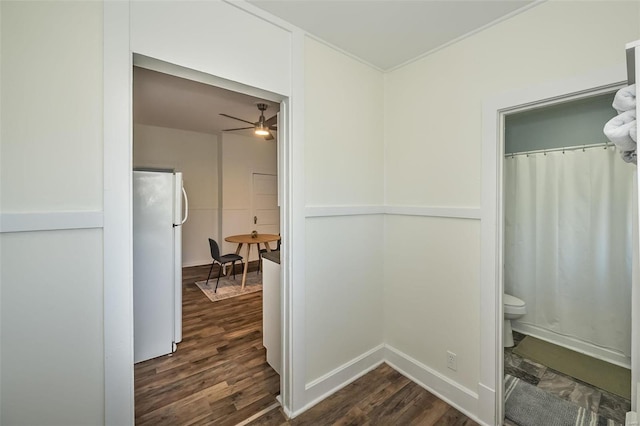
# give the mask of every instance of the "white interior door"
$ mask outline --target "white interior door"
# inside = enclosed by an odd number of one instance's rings
[[[279,214],[277,184],[277,175],[263,174],[253,173],[252,198],[252,204],[253,210],[252,221],[253,225],[252,229],[257,231],[260,234],[276,234],[280,233]]]

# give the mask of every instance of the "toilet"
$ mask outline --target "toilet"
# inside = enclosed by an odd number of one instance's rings
[[[520,318],[526,314],[526,307],[525,302],[518,298],[505,293],[503,296],[504,316],[503,337],[503,343],[504,347],[513,347],[514,345],[512,329],[511,324],[511,320],[515,320]]]

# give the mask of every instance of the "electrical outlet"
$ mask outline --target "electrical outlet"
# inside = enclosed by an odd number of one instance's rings
[[[457,365],[456,354],[450,351],[447,351],[447,368],[448,368],[454,371],[457,371]]]

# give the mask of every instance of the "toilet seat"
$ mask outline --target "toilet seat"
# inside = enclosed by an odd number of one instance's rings
[[[526,314],[526,309],[525,302],[518,298],[514,296],[507,294],[503,294],[503,298],[504,312],[505,314],[522,315]]]
[[[505,306],[507,305],[516,307],[520,307],[525,305],[525,302],[518,298],[514,296],[505,293],[504,295],[503,293],[503,302]]]

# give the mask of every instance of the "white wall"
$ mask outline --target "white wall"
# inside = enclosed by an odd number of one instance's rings
[[[480,229],[478,221],[447,218],[425,218],[417,216],[388,215],[385,222],[385,282],[384,286],[385,304],[385,343],[443,375],[450,376],[453,380],[470,389],[476,389],[479,363],[479,279]],[[445,356],[447,349],[456,354],[458,367],[456,372],[446,369]]]
[[[334,50],[310,38],[305,39],[305,163],[306,205],[314,209],[331,206],[353,207],[381,205],[383,201],[383,78],[381,73]],[[347,364],[383,344],[383,265],[384,221],[381,215],[356,215],[350,216],[306,217],[305,263],[307,384],[318,384],[317,378],[332,384],[332,375],[341,370],[349,371]]]
[[[102,48],[102,4],[87,2],[1,2],[1,191],[2,212],[63,211],[82,217],[85,211],[100,211],[105,196],[105,227],[109,215],[109,236],[96,229],[3,234],[0,243],[2,267],[0,327],[2,332],[0,387],[1,423],[99,424],[104,421],[104,400],[118,399],[104,394],[103,361],[109,374],[108,393],[128,388],[133,370],[120,368],[133,358],[126,337],[131,325],[127,256],[116,253],[130,251],[127,211],[130,201],[127,126],[105,136],[108,181],[102,182]],[[640,38],[637,2],[549,2],[387,75],[383,95],[381,74],[310,39],[306,41],[304,170],[307,206],[360,206],[366,205],[479,206],[480,199],[480,113],[482,100],[496,93],[623,62],[623,43]],[[467,323],[476,317],[478,280],[468,273],[477,267],[478,223],[428,218],[330,217],[307,217],[305,267],[292,266],[291,276],[305,268],[309,293],[318,296],[306,309],[318,313],[330,295],[348,291],[350,299],[366,301],[357,311],[370,322],[352,321],[345,305],[335,305],[334,313],[345,329],[334,334],[331,327],[306,315],[306,345],[310,350],[318,337],[327,338],[321,350],[330,360],[307,356],[307,382],[340,368],[343,361],[385,342],[380,322],[397,314],[422,327],[419,333],[435,340],[432,348],[408,344],[416,329],[389,321],[386,338],[421,362],[467,388],[478,382],[477,331]],[[291,32],[224,2],[132,2],[131,8],[112,5],[104,8],[126,14],[123,26],[132,38],[115,56],[122,62],[129,50],[210,74],[288,96],[293,88]],[[407,290],[413,278],[411,262],[420,262],[426,271],[438,272],[422,287],[409,289],[420,299],[449,303],[460,293],[459,307],[474,318],[456,317],[443,328],[441,311],[417,308],[400,313],[401,300],[383,289]],[[131,64],[107,62],[106,81],[113,66],[117,72],[106,95],[114,106],[129,94],[126,74]],[[385,254],[407,251],[403,237],[412,238],[414,227],[427,240],[378,279]],[[35,287],[38,295],[59,292],[30,305],[33,323],[24,323],[12,305],[24,306],[25,289]],[[458,374],[443,369],[446,348],[458,348]],[[41,356],[42,369],[24,368],[34,349],[56,354],[48,360]],[[30,400],[42,401],[40,410],[13,404],[30,383]],[[333,274],[329,265],[342,265],[352,259],[368,264]],[[105,259],[105,286],[95,272],[101,270],[102,237],[110,250]],[[132,407],[111,406],[111,418],[129,418]],[[67,373],[66,382],[42,372],[46,366]],[[9,346],[6,336],[27,336],[32,342]],[[388,226],[378,244],[390,241],[381,253],[371,239]],[[48,256],[38,251],[43,242],[58,250]],[[101,327],[103,300],[112,320]],[[361,336],[342,346],[344,335]],[[69,335],[83,344],[69,345]],[[106,343],[94,340],[104,332]],[[256,69],[255,62],[270,64]],[[304,141],[294,140],[294,150]],[[107,346],[110,357],[102,361]],[[325,127],[334,129],[326,138]],[[23,373],[19,385],[15,375]]]
[[[246,136],[230,133],[223,133],[221,137],[222,141],[222,228],[220,245],[222,253],[234,253],[238,244],[225,242],[224,237],[240,234],[248,234],[254,231],[252,206],[253,173],[277,175],[277,144],[276,140],[267,141],[262,138]],[[254,244],[249,260],[258,260]],[[244,246],[241,255],[245,256]]]
[[[268,22],[221,1],[193,2],[174,1],[170,2],[131,2],[131,47],[133,52],[237,82],[288,96],[291,89],[290,33]]]
[[[624,44],[639,37],[637,2],[576,2],[550,1],[387,75],[385,110],[387,201],[392,204],[410,203],[451,206],[477,206],[480,202],[480,148],[481,104],[483,99],[512,89],[525,87],[543,82],[568,78],[596,69],[624,63]],[[416,183],[421,183],[421,191],[416,191]]]
[[[183,266],[203,265],[211,262],[208,238],[219,239],[219,175],[218,136],[214,135],[160,127],[136,124],[134,128],[133,159],[134,169],[139,167],[172,169],[183,174],[183,183],[189,199],[189,217],[183,227],[182,240]]]
[[[2,302],[0,307],[2,315],[2,425],[97,425],[103,423],[104,411],[103,351],[102,258],[95,255],[102,243],[102,230],[77,230],[15,233],[2,234],[0,241],[2,264],[0,279],[2,283]]]
[[[320,217],[307,220],[306,267],[306,322],[307,383],[311,383],[354,360],[383,343],[383,327],[385,319],[383,313],[383,247],[381,241],[384,218],[380,215]]]
[[[560,2],[550,1],[386,75],[385,86],[385,179],[387,204],[432,207],[479,207],[481,198],[481,117],[483,100],[504,92],[545,82],[571,78],[601,68],[624,64],[624,44],[640,36],[638,2]],[[471,395],[478,391],[479,372],[479,272],[480,223],[472,219],[452,219],[400,216],[387,219],[385,257],[393,260],[394,270],[385,269],[385,316],[387,323],[385,338],[391,345],[444,376],[452,385],[462,387]],[[458,372],[446,368],[446,350],[457,352]],[[426,275],[416,284],[417,263]],[[421,245],[409,242],[421,237]],[[423,335],[429,345],[420,342]]]
[[[130,206],[129,174],[131,163],[127,125],[103,127],[103,75],[108,79],[107,106],[116,106],[118,113],[127,114],[129,49],[240,82],[287,95],[290,90],[290,33],[223,2],[136,2],[133,21],[129,22],[129,6],[96,2],[0,2],[2,55],[1,74],[1,122],[0,197],[3,226],[7,214],[25,230],[35,224],[49,231],[3,233],[0,238],[1,284],[1,323],[0,424],[104,424],[105,402],[112,424],[127,424],[133,417],[133,407],[127,406],[133,375],[132,364],[130,282],[130,231],[126,214]],[[107,11],[110,35],[117,33],[116,39],[103,40],[103,6]],[[67,224],[98,229],[56,231],[60,219]],[[101,232],[103,199],[109,236]],[[254,67],[256,56],[261,63],[270,63],[269,70]],[[102,280],[103,241],[105,248],[105,286]],[[107,58],[114,59],[103,65],[103,46],[108,46]],[[261,40],[271,48],[264,50],[256,40]],[[129,45],[128,29],[136,34]],[[112,109],[104,115],[110,119],[116,115]],[[103,155],[103,129],[107,137]],[[103,183],[103,159],[106,163]]]
[[[383,74],[310,38],[305,39],[305,164],[306,202],[307,206],[346,205],[380,205],[383,201],[383,166],[384,162],[383,139],[383,115],[384,99],[382,90]]]
[[[75,5],[58,2],[2,2],[2,119],[2,140],[1,199],[3,212],[100,209],[102,205],[102,146],[101,133],[102,95],[102,8],[100,4]]]
[[[11,213],[19,225],[16,230],[30,228],[34,212],[45,229],[52,218],[65,217],[72,226],[102,209],[103,186],[102,141],[102,4],[94,2],[0,2],[2,52],[1,77],[0,214]],[[1,359],[0,382],[1,394],[0,423],[9,425],[32,424],[62,425],[77,424],[94,425],[104,423],[104,351],[103,336],[102,231],[98,229],[56,230],[3,233],[0,238],[0,289]]]

